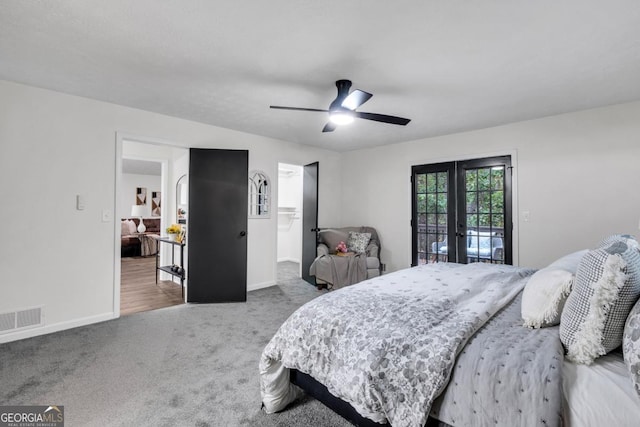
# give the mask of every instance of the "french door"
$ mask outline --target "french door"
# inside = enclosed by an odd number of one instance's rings
[[[512,172],[510,156],[495,157],[415,166],[412,167],[412,266],[434,262],[457,262],[461,263],[484,262],[503,264],[512,264],[512,195],[511,176]]]

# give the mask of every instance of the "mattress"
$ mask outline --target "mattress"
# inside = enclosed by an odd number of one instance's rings
[[[640,397],[635,391],[629,373],[620,353],[612,353],[599,358],[591,365],[579,365],[565,360],[563,368],[563,390],[565,402],[564,416],[567,427],[613,426],[620,427],[635,427],[640,425]]]

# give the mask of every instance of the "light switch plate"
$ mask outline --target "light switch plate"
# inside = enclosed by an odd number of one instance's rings
[[[86,206],[86,197],[83,195],[78,194],[77,196],[76,194],[76,209],[79,210],[84,210]]]

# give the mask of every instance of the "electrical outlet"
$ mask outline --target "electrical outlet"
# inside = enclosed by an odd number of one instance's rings
[[[107,209],[103,209],[105,210],[102,210],[102,222],[111,222],[112,220],[113,215],[111,210]]]
[[[382,271],[386,271],[386,264],[382,263],[381,264],[381,269]]]
[[[530,220],[530,211],[523,211],[523,221],[525,222],[529,222]]]

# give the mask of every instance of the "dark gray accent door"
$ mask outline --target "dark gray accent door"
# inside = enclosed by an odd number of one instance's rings
[[[309,269],[316,257],[318,222],[318,170],[319,166],[318,161],[304,166],[303,181],[303,207],[302,238],[303,242],[302,249],[302,279],[315,286],[315,277],[309,275]]]
[[[241,302],[246,301],[247,287],[247,239],[246,235],[248,210],[248,150],[190,149],[188,229],[188,265],[187,269],[188,281],[187,302],[200,303]]]

